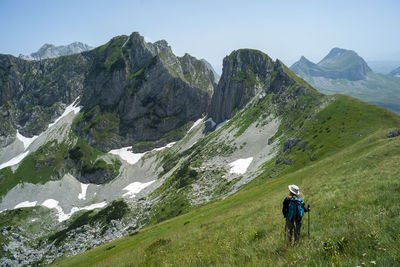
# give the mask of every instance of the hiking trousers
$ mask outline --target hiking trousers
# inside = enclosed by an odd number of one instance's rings
[[[291,221],[287,219],[286,221],[287,235],[289,244],[290,243],[292,243],[293,235],[294,237],[294,242],[295,244],[298,240],[300,236],[300,232],[302,223],[301,221],[295,222],[296,221]]]

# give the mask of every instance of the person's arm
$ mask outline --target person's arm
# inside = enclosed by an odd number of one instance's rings
[[[283,206],[282,211],[284,217],[286,218],[288,209],[288,205],[289,203],[288,198],[285,198],[283,202]]]
[[[303,208],[304,212],[309,212],[310,210],[310,208],[306,208],[305,203],[303,203]]]

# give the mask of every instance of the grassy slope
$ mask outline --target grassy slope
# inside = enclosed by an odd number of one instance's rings
[[[98,265],[102,266],[117,265],[211,265],[287,265],[294,262],[308,266],[323,265],[360,265],[364,259],[367,263],[374,260],[380,265],[388,265],[393,262],[400,265],[400,254],[396,246],[400,232],[400,219],[398,205],[400,198],[400,170],[397,166],[400,159],[400,138],[388,139],[384,137],[390,128],[400,126],[399,118],[379,108],[361,103],[339,95],[338,100],[329,106],[328,110],[336,105],[330,112],[354,121],[363,135],[341,144],[342,149],[336,153],[324,153],[320,160],[297,171],[283,172],[279,179],[267,179],[260,177],[236,194],[222,201],[212,203],[170,220],[146,228],[136,235],[123,238],[58,263],[60,265]],[[312,204],[311,239],[304,238],[296,249],[285,246],[282,235],[283,223],[281,212],[281,203],[287,192],[287,184],[298,184],[306,196],[306,202]],[[337,134],[333,130],[331,135],[325,135],[326,145],[335,145],[331,139]],[[359,133],[351,131],[352,127],[345,131],[344,139]],[[347,113],[343,107],[350,107],[360,110]],[[369,108],[375,111],[364,114]],[[317,116],[324,116],[323,110]],[[303,157],[299,155],[294,159]]]
[[[367,104],[356,99],[342,95],[335,95],[335,100],[325,108],[313,116],[308,118],[299,116],[296,120],[291,120],[291,127],[295,129],[291,131],[286,127],[280,130],[290,137],[302,140],[294,147],[284,152],[281,150],[276,157],[282,161],[278,165],[273,161],[267,162],[264,166],[264,172],[261,176],[266,177],[270,176],[274,177],[294,171],[312,163],[309,158],[322,159],[358,141],[379,129],[387,127],[394,127],[399,125],[399,118],[395,116],[390,112],[374,105]],[[283,163],[284,160],[290,160],[293,164],[288,166]]]

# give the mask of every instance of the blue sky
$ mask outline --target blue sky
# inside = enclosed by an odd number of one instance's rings
[[[205,58],[219,69],[222,63],[222,58],[233,50],[241,48],[253,48],[262,50],[273,58],[279,58],[289,65],[303,55],[316,63],[334,47],[339,47],[354,50],[367,60],[400,60],[400,1],[310,1],[301,0],[293,1],[236,1],[214,0],[188,1],[169,1],[141,0],[133,1],[71,0],[67,1],[45,0],[0,0],[0,53],[18,55],[19,53],[28,54],[35,51],[46,42],[57,45],[68,44],[75,41],[81,41],[93,46],[99,46],[114,36],[137,31],[152,41],[163,39],[167,40],[177,55],[182,55],[186,52],[200,58]]]

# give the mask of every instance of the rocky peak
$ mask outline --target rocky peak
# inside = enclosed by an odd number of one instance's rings
[[[308,65],[314,64],[315,66],[315,63],[314,63],[309,60],[304,56],[301,56],[300,60],[299,61],[300,63]]]
[[[267,55],[257,50],[245,49],[241,49],[233,52],[223,60],[223,72],[219,83],[213,94],[209,115],[217,124],[233,117],[234,113],[242,108],[253,99],[262,99],[269,94],[274,94],[274,103],[285,106],[288,102],[293,102],[297,103],[297,97],[301,95],[306,95],[310,94],[317,95],[316,90],[310,86],[297,76],[286,66],[279,60],[274,61]]]
[[[299,61],[295,62],[291,67],[291,70],[295,72],[297,74],[309,75],[314,76],[322,76],[323,74],[323,70],[316,64],[307,59],[306,57],[302,56]]]
[[[220,75],[215,71],[213,67],[207,60],[203,59],[200,60],[203,61],[208,69],[208,70],[212,72],[214,76],[214,81],[217,85],[218,84],[220,77]]]
[[[213,82],[214,78],[203,62],[189,55],[180,58],[173,54],[171,47],[163,40],[154,43],[145,42],[144,38],[137,33],[133,33],[128,37],[121,36],[113,39],[105,45],[95,49],[91,54],[94,61],[85,84],[85,89],[81,102],[86,113],[93,114],[75,128],[83,138],[90,144],[103,151],[140,142],[148,142],[147,147],[138,149],[150,149],[156,145],[163,145],[167,142],[176,140],[179,135],[163,137],[167,133],[201,117],[207,111],[215,84]],[[105,116],[105,113],[111,119],[107,123],[114,126],[108,133],[103,133],[100,127],[92,132],[84,132],[88,125],[93,125],[97,117]]]
[[[217,85],[216,78],[214,75],[213,69],[208,67],[206,63],[202,60],[198,60],[198,59],[192,56],[187,53],[182,57],[177,57],[180,62],[184,80],[191,85],[206,91],[209,95],[211,97],[213,93],[214,89]]]
[[[28,61],[6,55],[0,55],[0,87],[5,89],[0,91],[0,147],[8,144],[17,129],[25,136],[32,136],[41,133],[51,121],[61,115],[64,106],[69,104],[79,96],[83,115],[74,129],[76,134],[98,149],[104,151],[141,142],[149,142],[148,148],[164,145],[181,137],[189,123],[201,117],[207,112],[215,84],[213,75],[204,62],[189,55],[180,58],[173,54],[171,47],[163,40],[154,43],[146,42],[140,34],[134,32],[129,36],[122,35],[112,38],[109,42],[90,51],[76,55],[36,61]]]
[[[52,44],[47,43],[40,47],[38,51],[32,53],[28,56],[20,54],[19,57],[26,60],[40,60],[50,58],[54,58],[62,56],[70,55],[79,53],[87,51],[92,49],[93,47],[90,46],[86,44],[79,42],[73,42],[72,44],[66,45],[56,46]]]
[[[165,49],[172,52],[171,47],[169,46],[167,41],[165,40],[159,40],[155,42],[154,41],[154,46],[156,46],[159,50],[163,50]]]
[[[240,109],[252,98],[259,93],[266,90],[271,81],[274,64],[273,60],[265,54],[257,50],[243,49],[234,51],[228,56],[223,59],[223,72],[217,87],[214,92],[211,104],[209,115],[217,124],[232,117],[235,109]]]

